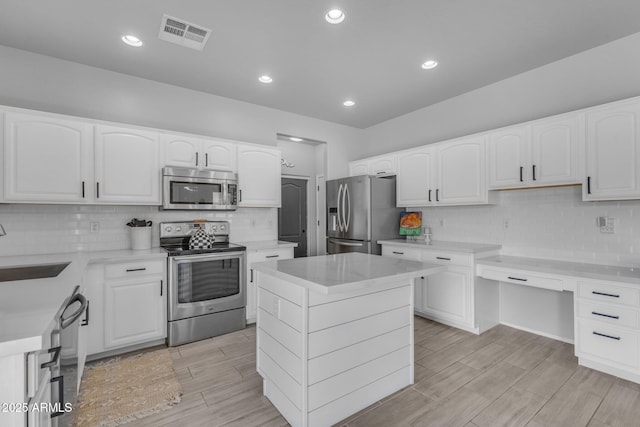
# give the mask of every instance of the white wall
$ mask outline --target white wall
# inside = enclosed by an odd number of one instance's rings
[[[277,133],[299,135],[316,140],[327,141],[328,173],[330,177],[346,176],[348,172],[346,159],[352,157],[358,149],[361,130],[299,115],[182,88],[6,47],[0,45],[0,104],[31,109],[178,131],[275,146]]]
[[[640,95],[640,33],[632,35],[467,93],[371,127],[363,131],[363,142],[360,146],[360,150],[351,160],[413,147],[570,111],[634,96]]]

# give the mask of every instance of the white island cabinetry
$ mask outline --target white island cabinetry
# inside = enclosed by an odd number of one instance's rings
[[[263,378],[264,393],[292,426],[325,426],[332,425],[400,389],[413,383],[413,278],[440,272],[443,268],[437,265],[357,253],[348,253],[259,263],[252,266],[257,273],[258,297],[257,339],[257,370]]]

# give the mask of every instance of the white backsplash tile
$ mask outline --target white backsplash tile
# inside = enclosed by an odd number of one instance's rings
[[[272,240],[277,238],[277,208],[241,208],[233,212],[220,212],[160,211],[157,207],[143,206],[97,206],[55,205],[0,204],[0,222],[8,233],[0,238],[0,256],[78,251],[113,250],[130,248],[129,228],[125,224],[132,218],[143,218],[153,221],[152,246],[159,246],[159,231],[158,226],[159,222],[198,219],[230,221],[231,241]],[[99,222],[99,231],[92,233],[89,228],[92,222]]]
[[[502,245],[504,254],[618,265],[640,266],[640,201],[582,202],[580,186],[500,191],[495,205],[487,206],[445,207],[422,208],[424,223],[431,227],[434,239],[443,240],[496,243]],[[602,234],[595,221],[600,215],[615,218],[615,234]],[[508,228],[503,227],[505,219],[509,221]],[[440,220],[444,220],[444,226],[440,226]]]

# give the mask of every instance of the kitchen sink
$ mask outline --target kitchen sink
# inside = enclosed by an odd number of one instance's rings
[[[0,282],[11,281],[46,278],[50,278],[58,276],[70,263],[69,261],[64,263],[39,264],[0,268]]]

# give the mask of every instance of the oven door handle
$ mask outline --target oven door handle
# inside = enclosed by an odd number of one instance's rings
[[[195,255],[188,255],[169,257],[175,262],[192,262],[202,260],[206,261],[207,260],[221,259],[236,258],[245,255],[245,252],[214,252],[210,253]]]
[[[72,296],[64,310],[71,305],[76,302],[80,302],[81,305],[79,309],[69,316],[64,318],[64,311],[60,318],[60,323],[61,329],[65,329],[75,322],[84,312],[87,306],[87,300],[83,295],[78,293]]]

